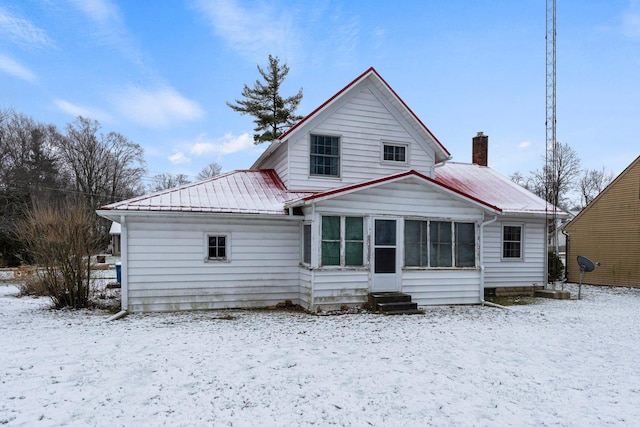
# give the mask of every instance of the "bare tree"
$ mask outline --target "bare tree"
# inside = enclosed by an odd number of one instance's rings
[[[118,199],[130,197],[141,193],[142,186],[141,179],[145,171],[142,148],[118,133],[112,132],[106,135],[98,133],[100,126],[99,122],[79,116],[75,122],[67,125],[67,133],[61,140],[59,145],[65,162],[74,181],[75,190],[82,194],[86,199],[89,205],[95,208]]]
[[[585,207],[601,192],[612,182],[615,176],[612,171],[607,171],[603,165],[602,169],[598,169],[584,170],[578,184],[581,196],[581,208]]]
[[[218,175],[221,173],[222,167],[217,163],[210,163],[198,173],[197,178],[199,180],[204,180]]]
[[[163,174],[158,174],[152,177],[152,183],[147,186],[148,192],[155,192],[173,188],[190,183],[187,175],[183,174],[177,174],[161,173]]]
[[[568,197],[568,193],[575,189],[576,181],[580,173],[580,159],[577,153],[569,144],[557,142],[555,155],[556,161],[555,166],[545,164],[542,168],[530,172],[529,177],[524,177],[518,171],[510,176],[511,180],[522,186],[543,199],[555,206],[567,208],[570,203]]]
[[[36,122],[27,116],[7,110],[0,112],[0,264],[14,265],[18,263],[24,244],[14,238],[15,225],[31,207],[32,200],[53,201],[61,199],[67,183],[61,171],[61,161],[53,146],[59,135],[55,127]]]

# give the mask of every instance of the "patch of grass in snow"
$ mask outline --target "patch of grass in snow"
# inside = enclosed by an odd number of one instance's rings
[[[535,298],[531,297],[517,296],[503,296],[499,297],[493,296],[491,297],[485,297],[486,301],[505,306],[526,305],[535,304]]]

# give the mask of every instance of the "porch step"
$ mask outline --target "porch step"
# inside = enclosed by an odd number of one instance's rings
[[[373,311],[380,312],[384,314],[423,314],[425,313],[417,308],[417,303],[411,301],[411,297],[410,295],[398,292],[377,292],[369,294],[369,302]]]

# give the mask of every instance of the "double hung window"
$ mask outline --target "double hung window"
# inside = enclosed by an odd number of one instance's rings
[[[333,136],[311,135],[310,154],[310,175],[336,177],[340,177],[340,138]]]
[[[502,252],[502,257],[509,259],[522,259],[522,254],[523,230],[523,225],[503,225]]]

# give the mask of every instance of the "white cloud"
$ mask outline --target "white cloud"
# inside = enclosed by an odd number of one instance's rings
[[[0,54],[0,69],[6,73],[20,79],[31,82],[36,80],[36,76],[31,70],[9,57],[2,54]]]
[[[519,143],[518,147],[521,149],[523,149],[527,148],[531,145],[530,141],[524,141],[520,143]]]
[[[37,48],[43,48],[52,44],[46,33],[28,20],[14,15],[4,8],[0,6],[0,35],[6,34],[10,40],[15,43],[26,47]]]
[[[250,149],[254,147],[253,138],[249,133],[244,133],[236,137],[229,133],[226,133],[223,137],[212,140],[206,140],[206,135],[199,135],[197,138],[190,151],[194,155],[199,156],[211,154],[230,154]]]
[[[173,164],[181,164],[190,163],[190,158],[186,157],[186,156],[183,152],[179,151],[168,157],[168,160]]]
[[[57,107],[62,111],[67,113],[75,117],[80,116],[97,120],[102,120],[102,121],[110,119],[110,115],[107,113],[98,109],[92,108],[83,107],[62,99],[56,99],[54,102]]]
[[[135,39],[125,26],[121,11],[111,0],[70,0],[70,2],[88,18],[92,23],[93,41],[99,45],[107,46],[113,48],[122,54],[127,60],[136,65],[144,68],[142,56]]]
[[[231,48],[244,55],[249,56],[252,60],[269,52],[276,52],[287,56],[291,54],[300,36],[293,27],[294,20],[290,12],[285,8],[280,8],[265,2],[255,4],[250,8],[244,8],[235,0],[194,0],[194,7],[207,18],[215,33],[226,41]]]
[[[203,117],[204,113],[199,104],[184,97],[171,87],[165,86],[151,90],[145,90],[131,86],[114,97],[113,102],[119,110],[131,120],[148,127],[155,128],[165,128],[180,122],[197,120]]]
[[[94,21],[99,24],[105,26],[121,21],[120,14],[116,6],[107,0],[72,0],[71,2],[79,9],[82,11]]]

